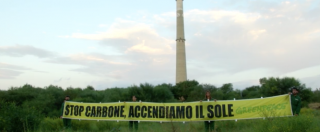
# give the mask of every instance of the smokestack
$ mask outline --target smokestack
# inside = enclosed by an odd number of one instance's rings
[[[183,4],[183,0],[176,0],[177,6],[177,27],[176,50],[176,83],[182,82],[187,80],[186,62],[185,44],[184,27],[184,23]]]

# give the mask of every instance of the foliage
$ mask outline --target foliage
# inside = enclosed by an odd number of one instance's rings
[[[20,131],[33,130],[37,129],[38,125],[40,122],[42,118],[42,116],[38,110],[33,107],[26,107],[18,106],[14,103],[0,101],[0,125],[1,123],[0,131],[20,132]]]
[[[284,131],[290,131],[315,132],[320,130],[320,126],[318,125],[320,122],[320,111],[310,109],[302,108],[300,116],[294,117],[284,117],[261,119],[252,119],[233,121],[234,120],[224,121],[215,121],[215,130],[218,132],[244,132],[269,131],[273,132]],[[195,131],[203,131],[204,127],[203,122],[188,122],[184,123],[180,122],[168,122],[164,123],[154,122],[139,122],[139,132],[160,132],[167,131],[171,132],[176,131],[176,132]],[[128,122],[104,121],[96,121],[72,120],[73,127],[72,130],[81,132],[88,131],[114,131],[112,130],[128,131]],[[62,120],[57,118],[45,118],[41,123],[38,131],[61,131],[62,125]]]
[[[305,132],[306,131],[312,132],[315,131],[319,131],[320,129],[318,125],[320,122],[319,117],[314,117],[316,116],[314,112],[316,112],[315,110],[309,109],[305,109],[305,108],[301,110],[301,114],[298,116],[291,117],[277,118],[272,118],[264,120],[261,121],[261,125],[257,128],[258,130],[256,131],[269,132],[289,131]]]
[[[154,102],[169,102],[174,101],[174,97],[170,90],[170,87],[172,86],[165,84],[160,85],[156,86],[153,90],[153,96],[151,101]]]
[[[241,94],[241,96],[245,99],[256,98],[260,98],[262,96],[261,93],[261,87],[259,86],[253,86],[249,87],[243,90]]]
[[[311,101],[313,93],[312,94],[311,88],[307,88],[304,84],[300,83],[300,81],[292,77],[277,78],[271,77],[269,78],[262,78],[260,79],[261,89],[261,95],[265,97],[278,95],[285,94],[291,92],[292,88],[294,87],[298,88],[299,92],[299,96],[301,97],[302,101],[302,105],[306,107],[309,102]]]
[[[313,95],[311,101],[314,102],[320,102],[320,89],[316,89],[313,93]]]
[[[99,121],[81,120],[72,120],[72,130],[75,131],[111,131],[111,130],[119,128],[121,126],[125,126],[126,124],[114,122],[108,121]],[[61,131],[63,127],[62,120],[63,119],[57,118],[44,118],[41,122],[39,126],[38,131]]]
[[[134,94],[138,100],[146,102],[177,102],[183,97],[187,101],[196,101],[204,99],[206,91],[210,91],[212,98],[219,100],[247,99],[265,97],[286,94],[290,91],[293,86],[298,88],[300,91],[299,95],[302,99],[304,108],[309,102],[320,102],[320,90],[312,91],[298,80],[291,77],[278,78],[272,77],[260,79],[260,85],[254,86],[250,86],[242,90],[236,88],[230,83],[223,84],[219,87],[209,84],[201,84],[195,80],[190,80],[178,83],[174,85],[165,83],[157,85],[153,85],[148,83],[144,83],[139,85],[134,85],[122,88],[109,88],[102,90],[96,90],[93,86],[88,86],[84,88],[76,88],[70,87],[63,89],[58,86],[50,85],[43,88],[35,87],[29,84],[26,84],[20,87],[12,87],[4,91],[0,91],[0,131],[26,131],[24,129],[32,130],[36,129],[40,131],[61,131],[58,129],[62,128],[62,122],[59,118],[61,105],[65,96],[69,95],[72,101],[85,102],[108,102],[131,101]],[[278,126],[278,124],[287,125],[295,125],[301,123],[299,120],[309,122],[301,117],[308,118],[306,114],[297,118],[293,118],[294,123],[290,118],[273,119],[269,124],[265,121],[261,121],[260,125],[248,127],[255,122],[245,121],[236,122],[228,121],[217,123],[217,131],[231,131],[238,128],[241,131],[249,131],[254,130],[259,131],[263,128],[270,131],[288,131]],[[126,123],[105,122],[73,121],[74,130],[81,131],[112,131],[121,128],[125,130]],[[203,129],[201,123],[190,123],[189,127],[183,127],[183,125],[171,124],[163,130],[171,131],[170,128],[174,128],[178,131],[199,131]],[[305,131],[318,130],[316,129],[311,129],[314,123],[310,123],[303,126]],[[157,127],[166,127],[166,124],[157,124],[149,123]],[[319,112],[313,112],[315,117],[319,117]],[[312,118],[312,121],[318,122],[320,121]],[[144,130],[150,130],[148,125]],[[243,129],[239,126],[245,126]],[[308,111],[307,113],[313,113]]]
[[[171,92],[173,93],[174,97],[174,98],[179,99],[179,97],[183,97],[186,101],[191,101],[191,97],[189,100],[189,96],[193,96],[189,93],[192,91],[200,84],[197,81],[193,80],[189,81],[188,79],[187,81],[181,82],[176,84],[175,86],[171,87]]]
[[[292,77],[288,77],[280,78],[268,77],[270,78],[262,78],[260,79],[261,89],[262,95],[266,97],[271,96],[285,94],[289,92],[290,92],[292,87],[296,87],[301,91],[306,88],[305,87],[304,85],[300,83],[300,81]]]

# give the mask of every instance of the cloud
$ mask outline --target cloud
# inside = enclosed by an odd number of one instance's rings
[[[240,24],[249,24],[254,22],[260,18],[262,16],[258,13],[246,13],[238,11],[219,10],[212,10],[210,11],[197,9],[193,9],[186,12],[185,15],[186,20],[193,22],[193,21],[205,23],[210,23],[222,21],[229,21]],[[198,15],[195,15],[196,14]]]
[[[42,49],[27,45],[17,45],[13,46],[0,46],[0,55],[10,56],[15,57],[20,57],[28,55],[32,55],[41,58],[52,57],[54,54],[52,52]]]
[[[201,82],[223,83],[234,82],[242,86],[244,84],[252,84],[255,77],[257,81],[260,77],[281,76],[289,74],[298,78],[308,78],[317,74],[304,74],[304,69],[320,65],[320,61],[316,61],[320,53],[318,50],[320,47],[320,16],[314,13],[320,10],[315,1],[299,1],[281,2],[256,1],[250,2],[246,6],[233,9],[224,9],[204,10],[196,9],[184,11],[187,61],[188,78],[197,80]],[[117,19],[108,27],[107,31],[88,34],[76,33],[67,36],[71,38],[92,40],[99,41],[101,45],[115,49],[120,53],[119,55],[87,54],[75,54],[65,57],[51,59],[50,62],[55,63],[75,64],[83,67],[73,70],[101,76],[108,79],[107,83],[122,84],[122,82],[131,83],[144,81],[149,82],[157,82],[174,81],[175,59],[175,12],[167,12],[167,13],[151,15],[152,20],[144,21],[138,18]],[[92,81],[100,85],[105,84],[104,81]]]
[[[64,35],[66,36],[57,36],[60,38],[70,38],[70,36],[68,35]]]
[[[99,32],[94,34],[90,34],[74,33],[70,36],[73,38],[89,39],[94,40],[100,40],[112,38],[123,38],[128,39],[126,38],[131,38],[131,35],[135,34],[144,35],[157,35],[156,31],[151,28],[150,27],[150,26],[144,23],[138,23],[134,21],[127,20],[121,19],[116,19],[114,23],[109,27],[108,31],[104,32]]]
[[[21,73],[22,75],[22,72],[6,69],[0,69],[0,79],[13,79],[20,75]]]
[[[104,24],[100,24],[99,27],[108,27],[108,25]]]
[[[122,67],[124,70],[126,65],[127,67],[132,65],[130,62],[123,58],[118,56],[109,56],[101,54],[96,54],[92,53],[94,54],[73,54],[69,56],[56,58],[53,59],[46,62],[62,64],[70,64],[77,65],[81,66],[81,68],[73,69],[73,71],[83,72],[97,76],[108,77],[108,76],[117,78],[116,73],[123,72]]]
[[[81,72],[96,76],[106,81],[101,81],[97,80],[93,82],[100,83],[111,85],[105,82],[112,82],[112,84],[120,83],[128,85],[135,83],[143,83],[147,80],[151,81],[157,80],[163,82],[169,81],[168,77],[169,78],[173,78],[173,76],[168,76],[168,73],[173,75],[173,68],[167,66],[167,64],[174,66],[174,61],[167,56],[143,56],[138,57],[127,55],[108,55],[92,53],[90,54],[74,54],[65,57],[53,58],[47,62],[60,64],[79,65],[79,68],[72,69],[72,71]]]
[[[61,78],[57,80],[54,80],[54,84],[55,83],[59,82],[63,79]]]
[[[29,68],[25,68],[27,67],[13,65],[5,63],[1,63],[0,61],[0,79],[13,79],[17,77],[18,76],[24,72],[20,72],[26,70],[32,70]]]
[[[13,65],[5,63],[1,63],[0,61],[0,68],[2,69],[6,69],[21,70],[30,70],[32,69],[28,68],[21,66]]]
[[[319,74],[315,76],[312,76],[300,79],[301,82],[307,84],[307,87],[311,87],[314,91],[316,88],[320,89],[319,81],[320,77],[320,74]]]
[[[274,7],[274,12],[248,12],[207,10],[205,11],[195,10],[187,11],[185,27],[188,28],[188,34],[196,34],[194,35],[187,35],[188,44],[190,44],[187,48],[188,60],[206,61],[210,59],[210,61],[205,65],[211,65],[213,67],[219,67],[223,66],[227,71],[238,72],[257,68],[266,67],[272,70],[276,70],[280,73],[284,73],[298,70],[302,68],[320,64],[320,62],[312,61],[316,56],[320,56],[320,53],[316,50],[320,48],[318,44],[320,41],[319,37],[314,37],[310,34],[316,35],[318,30],[320,27],[315,20],[308,17],[308,12],[303,12],[304,4],[296,3],[296,7],[290,6],[285,6],[280,4],[278,8]],[[282,14],[282,18],[278,18],[279,14]],[[315,19],[319,21],[319,17]],[[297,16],[294,14],[300,14]]]
[[[175,52],[174,50],[175,40],[160,36],[155,27],[151,24],[131,20],[117,19],[108,29],[106,32],[100,32],[92,34],[84,34],[76,33],[69,35],[73,38],[82,39],[96,40],[100,41],[100,45],[107,47],[111,47],[121,53],[117,55],[109,55],[93,53],[81,54],[73,54],[69,56],[51,59],[47,62],[63,64],[75,64],[81,66],[81,68],[73,69],[73,71],[82,72],[101,77],[104,81],[97,80],[93,81],[98,85],[105,84],[105,85],[110,84],[109,81],[113,84],[125,84],[130,85],[134,83],[154,82],[156,80],[162,82],[173,80],[174,77],[168,75],[174,75],[174,59]]]
[[[73,33],[70,37],[74,38],[94,40],[100,40],[102,45],[114,48],[121,52],[129,53],[133,52],[145,54],[174,54],[173,48],[175,41],[160,36],[157,32],[152,26],[145,23],[141,23],[133,21],[121,19],[117,19],[110,27],[106,32],[100,32],[93,34],[89,34]]]

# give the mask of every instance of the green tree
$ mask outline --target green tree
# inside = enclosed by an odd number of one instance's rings
[[[315,89],[317,90],[313,91],[313,96],[311,101],[314,102],[320,102],[320,89]]]
[[[140,84],[141,92],[141,100],[149,102],[152,101],[153,96],[155,95],[153,95],[154,91],[153,93],[154,86],[148,83],[144,83],[146,84]]]
[[[232,100],[237,97],[239,96],[233,91],[233,85],[230,83],[226,83],[228,84],[223,84],[220,88],[221,91],[223,95],[222,98],[224,100]]]
[[[203,85],[197,85],[199,86],[194,86],[189,93],[188,100],[186,101],[196,101],[204,99],[205,92],[202,86]]]
[[[252,87],[248,87],[241,91],[243,92],[241,94],[243,99],[258,98],[260,98],[262,96],[261,93],[261,87],[259,86],[250,86]]]
[[[29,107],[17,106],[16,103],[12,102],[8,102],[0,101],[0,126],[0,131],[17,132],[25,131],[36,130],[40,122],[43,118],[43,117],[38,110],[33,107]]]
[[[61,106],[62,101],[63,103],[64,97],[64,91],[61,87],[52,85],[50,85],[46,87],[43,88],[45,89],[42,95],[40,95],[34,100],[49,102],[45,104],[44,105],[45,109],[44,109],[43,113],[47,113],[45,115],[49,116],[50,117],[58,117],[56,116],[61,114],[60,113],[59,109]],[[48,100],[50,101],[47,101]]]
[[[305,88],[305,87],[303,84],[304,88],[299,88],[301,89],[299,93],[299,95],[301,98],[302,102],[302,106],[307,107],[308,107],[308,105],[311,101],[312,103],[312,99],[314,95],[311,89],[312,88]]]
[[[93,86],[89,85],[86,87],[86,89],[91,90],[95,90]]]
[[[305,87],[300,82],[300,81],[292,77],[288,77],[280,78],[268,77],[270,78],[262,78],[260,79],[261,89],[262,95],[266,97],[271,96],[279,95],[288,93],[291,89],[290,88],[294,87],[298,87],[300,91],[304,89]]]
[[[170,90],[170,85],[164,84],[156,86],[153,90],[153,96],[151,101],[154,102],[170,102],[174,101],[174,97],[171,91]]]
[[[266,97],[271,96],[286,94],[291,91],[292,87],[296,87],[300,92],[299,91],[299,95],[302,99],[302,105],[305,106],[311,101],[313,94],[311,90],[311,88],[306,88],[305,84],[300,83],[300,81],[292,77],[277,78],[271,77],[269,78],[262,78],[260,79],[261,89],[262,95]]]
[[[65,90],[64,89],[64,94],[62,99],[61,99],[62,101],[61,100],[61,104],[64,99],[65,96],[70,96],[71,100],[74,100],[78,98],[79,97],[80,99],[80,94],[82,93],[82,89],[81,88],[77,88],[69,87]]]
[[[128,96],[126,100],[131,101],[132,100],[132,96],[136,96],[137,99],[140,100],[144,101],[143,98],[144,100],[141,88],[135,85],[131,85],[133,86],[130,86],[126,89],[128,89]]]
[[[130,95],[128,93],[128,89],[124,88],[119,88],[115,87],[117,88],[113,88],[105,89],[106,90],[102,91],[103,95],[101,103],[102,102],[114,102],[123,101],[121,102],[126,101],[131,101],[131,97],[129,97]]]
[[[189,80],[182,82],[178,83],[170,89],[173,94],[175,98],[176,99],[180,99],[178,98],[182,96],[184,97],[186,101],[195,101],[190,98],[189,100],[188,97],[191,96],[191,91],[192,91],[200,84],[195,80]]]
[[[26,84],[21,87],[14,87],[10,88],[7,92],[7,95],[5,99],[4,100],[6,101],[15,102],[17,106],[18,105],[22,105],[24,101],[28,101],[32,100],[38,96],[38,95],[44,90],[40,88],[36,88],[29,84]]]
[[[203,89],[202,98],[203,99],[205,99],[205,92],[208,91],[211,93],[211,97],[215,99],[219,100],[223,99],[223,93],[221,89],[216,87],[216,86],[209,84],[203,84],[201,85]]]
[[[97,102],[101,102],[104,97],[103,96],[101,93],[101,92],[90,89],[92,88],[87,88],[83,90],[82,90],[79,95],[78,98],[74,99],[74,101],[85,102],[91,102],[89,103]]]

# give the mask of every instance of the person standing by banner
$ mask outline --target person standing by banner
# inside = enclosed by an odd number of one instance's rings
[[[69,119],[63,118],[63,121],[64,129],[71,129],[71,119]],[[69,96],[65,96],[65,99],[63,103],[62,102],[61,110],[61,114],[60,118],[64,117],[63,116],[63,112],[64,106],[65,101],[69,101],[70,99],[70,97]]]
[[[204,121],[205,127],[205,132],[209,132],[210,130],[210,132],[214,131],[214,125],[215,121]],[[205,98],[203,101],[215,101],[216,103],[216,99],[213,100],[210,94],[210,91],[206,91]],[[199,101],[202,102],[202,100]]]
[[[295,87],[292,88],[292,93],[290,93],[291,95],[290,94],[291,98],[292,113],[294,116],[298,116],[300,112],[301,106],[301,98],[298,96],[299,90]]]
[[[136,132],[138,129],[138,121],[129,121],[129,130],[132,131],[133,131],[133,126]],[[135,102],[136,102],[136,97],[134,96],[136,95],[132,96],[132,101]]]

